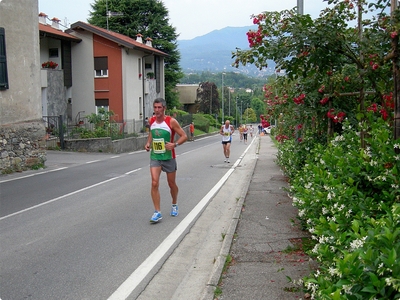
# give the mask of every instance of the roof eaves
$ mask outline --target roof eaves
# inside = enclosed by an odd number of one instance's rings
[[[95,26],[84,23],[84,22],[79,21],[71,25],[71,29],[69,29],[65,32],[70,32],[76,29],[82,28],[83,29],[105,38],[113,41],[119,45],[127,48],[134,49],[139,49],[144,52],[147,53],[153,54],[157,54],[161,56],[168,56],[168,54],[154,48],[144,46],[142,47],[129,42],[119,38],[116,36],[112,34],[99,29]]]

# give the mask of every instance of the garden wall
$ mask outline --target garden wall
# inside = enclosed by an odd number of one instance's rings
[[[133,151],[144,150],[144,147],[147,141],[148,136],[146,135],[137,137],[133,137],[117,140],[112,141],[110,137],[104,138],[78,139],[69,139],[65,140],[65,150],[69,151],[90,152],[118,153],[130,152]],[[186,126],[183,128],[189,138],[190,137],[189,126]],[[176,134],[176,141],[179,137]]]
[[[27,122],[23,123],[13,124],[0,126],[0,170],[5,173],[17,171],[22,171],[36,165],[43,165],[46,160],[46,154],[44,137],[45,133],[44,127],[42,122]]]

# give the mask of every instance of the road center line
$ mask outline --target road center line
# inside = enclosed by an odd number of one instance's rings
[[[67,167],[63,167],[52,170],[44,171],[45,172],[40,172],[23,176],[15,178],[12,178],[0,181],[0,183],[2,183],[17,180],[26,178],[48,173],[65,169],[69,168]]]
[[[70,196],[98,186],[112,181],[126,176],[126,175],[140,170],[142,168],[139,168],[131,171],[119,176],[115,177],[109,179],[92,185],[61,196],[39,204],[25,209],[8,215],[4,216],[0,218],[0,221],[19,214],[26,212],[39,207],[52,203]]]

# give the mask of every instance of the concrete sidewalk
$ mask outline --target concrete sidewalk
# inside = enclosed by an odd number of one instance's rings
[[[286,251],[298,247],[302,237],[308,237],[307,232],[299,230],[299,226],[293,226],[297,219],[297,209],[292,206],[292,202],[284,189],[288,184],[279,167],[275,162],[277,153],[277,149],[269,136],[260,136],[257,162],[245,197],[241,214],[235,229],[235,233],[229,253],[232,261],[228,269],[221,276],[220,288],[223,292],[216,299],[227,299],[231,300],[240,299],[262,299],[275,300],[304,298],[304,292],[289,280],[298,280],[309,274],[312,264],[302,251]],[[214,299],[211,294],[207,299]]]
[[[310,273],[311,264],[301,251],[284,251],[290,248],[295,250],[300,240],[308,234],[292,224],[296,221],[297,210],[292,206],[292,202],[284,188],[288,186],[285,178],[276,162],[277,149],[269,136],[256,136],[252,142],[248,150],[236,164],[235,170],[207,207],[182,241],[137,298],[133,294],[127,299],[146,300],[150,299],[189,300],[255,300],[296,299],[305,298],[301,290],[287,279],[297,280]],[[232,257],[232,261],[228,269],[224,272],[224,265],[227,257]],[[221,294],[214,293],[218,289],[222,290]]]

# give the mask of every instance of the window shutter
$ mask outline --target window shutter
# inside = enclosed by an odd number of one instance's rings
[[[0,27],[0,90],[8,89],[9,87],[8,81],[7,66],[6,53],[5,36],[5,32],[4,28]]]
[[[94,66],[95,70],[108,70],[108,57],[95,57],[94,60]]]

